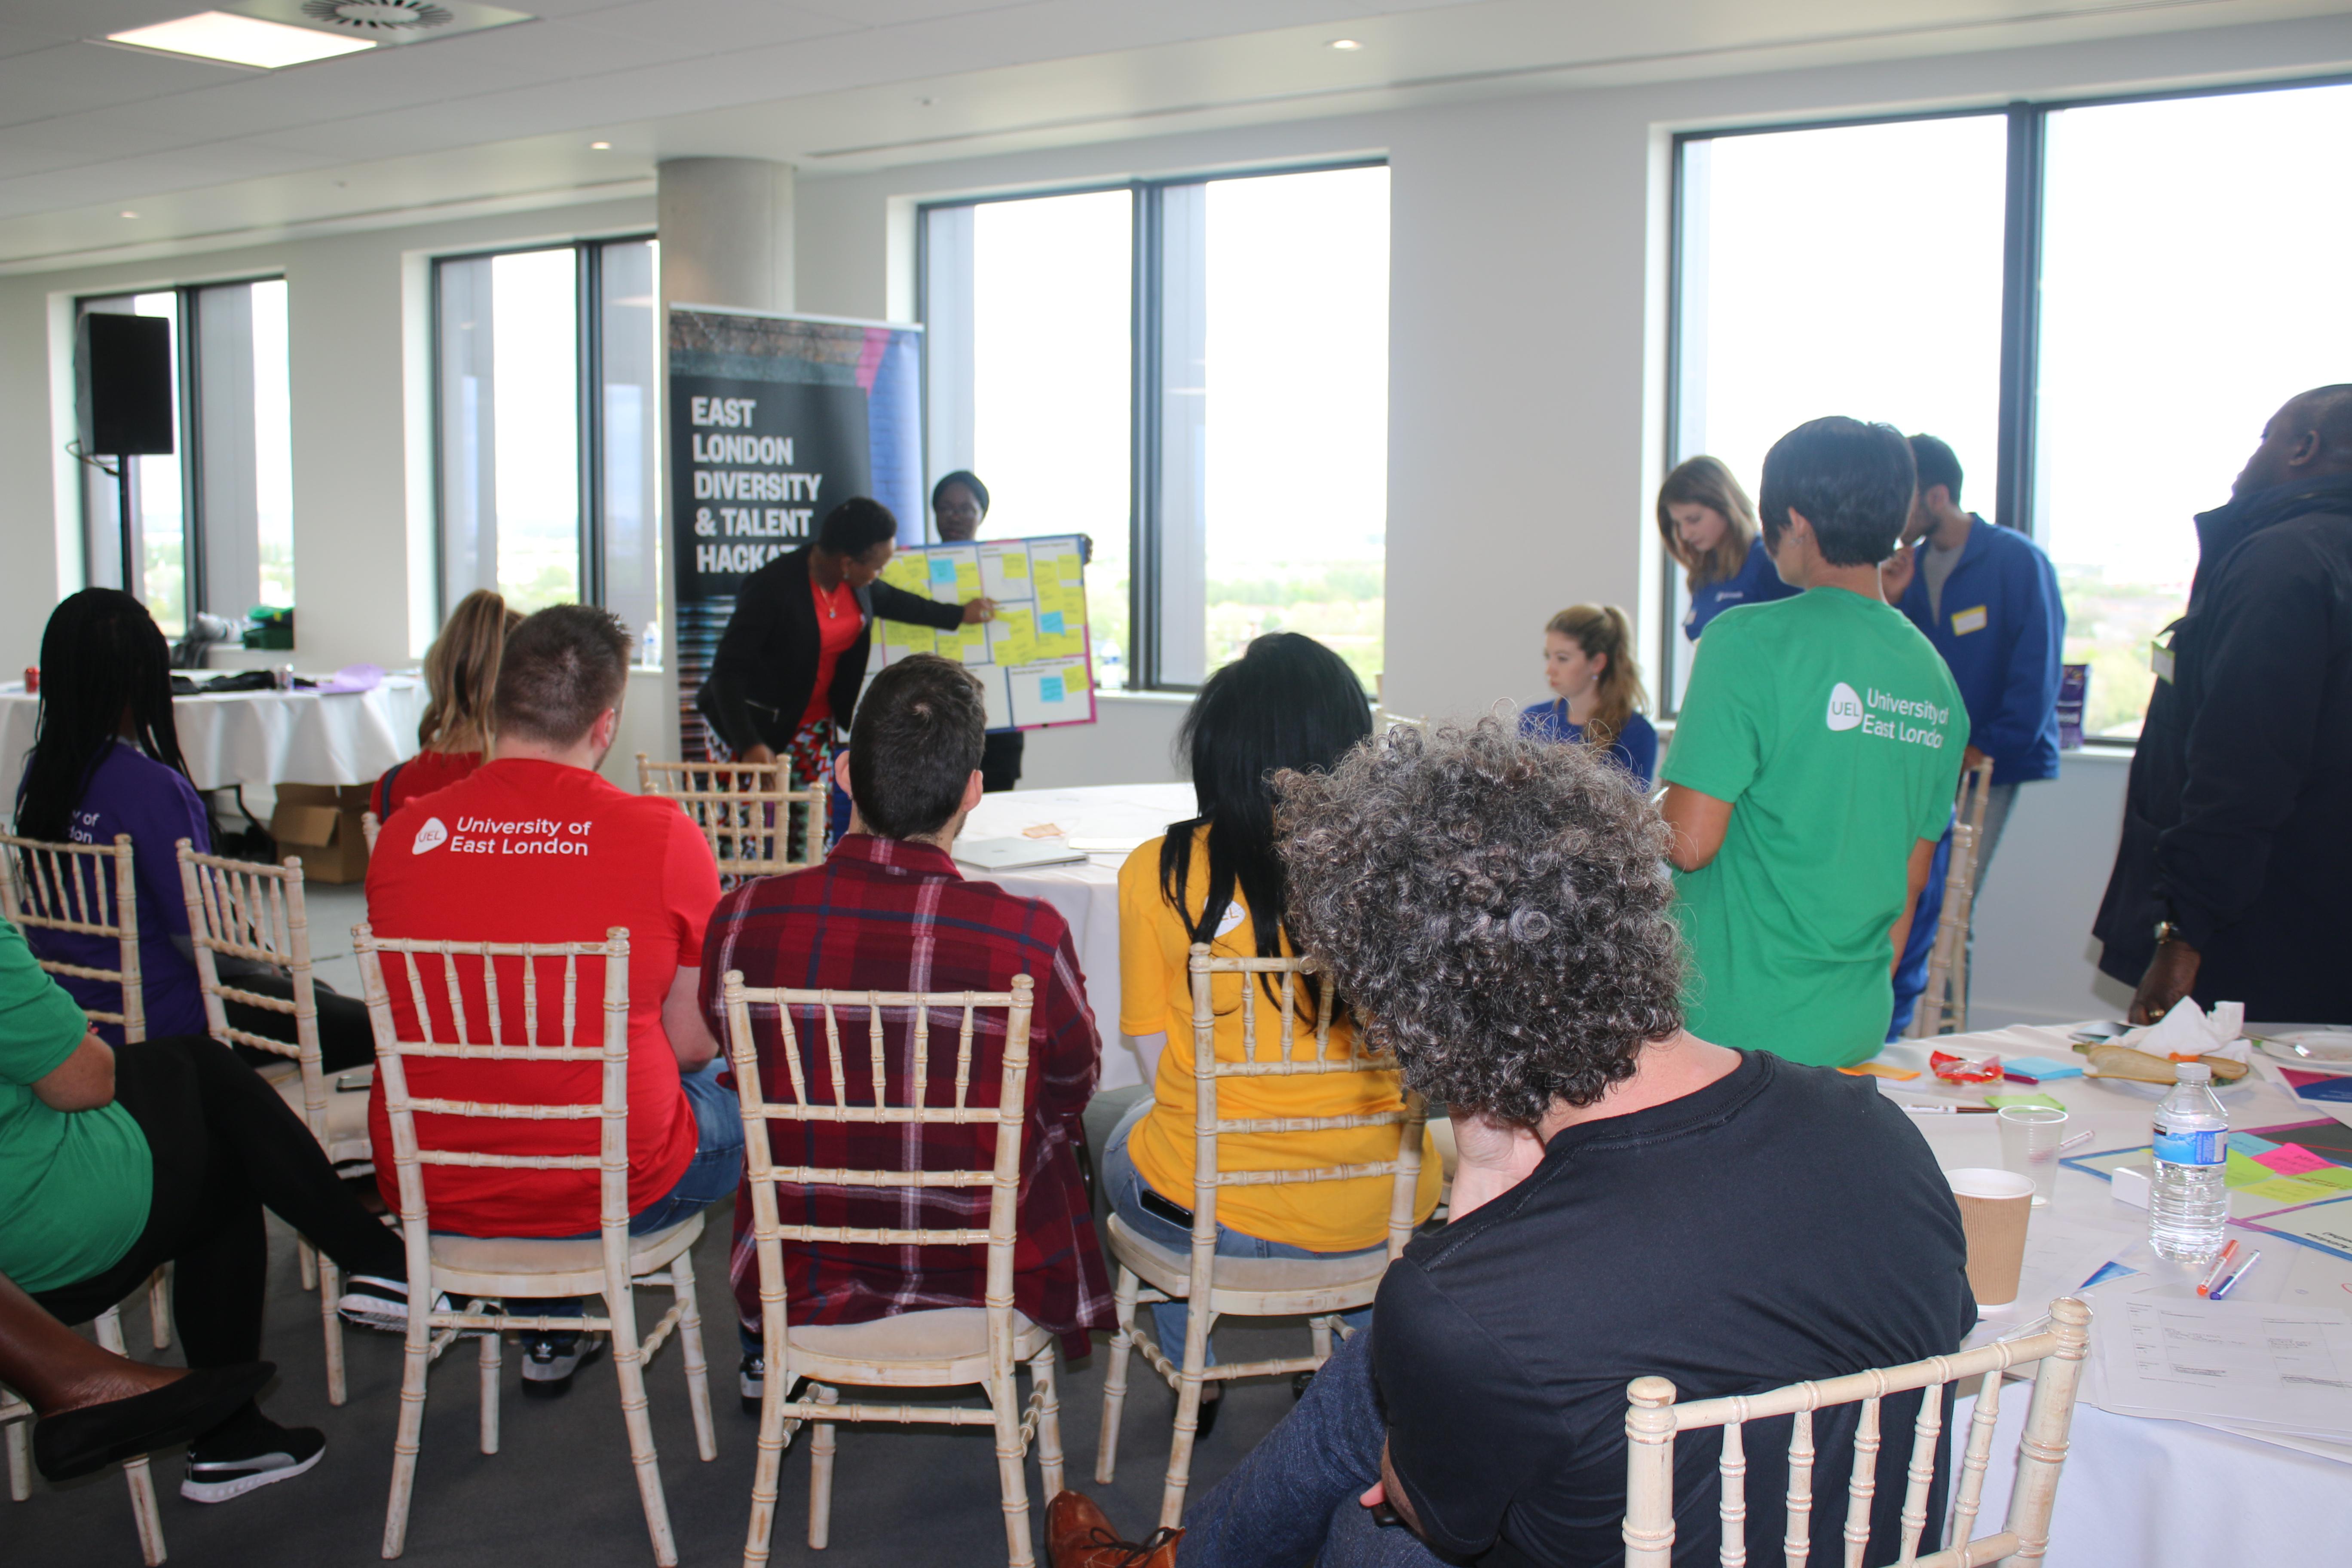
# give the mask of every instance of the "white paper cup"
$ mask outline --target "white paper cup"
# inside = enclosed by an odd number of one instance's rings
[[[2001,1307],[2016,1300],[2034,1184],[2031,1178],[2004,1169],[1965,1168],[1945,1172],[1961,1214],[1967,1247],[1966,1273],[1979,1307]]]

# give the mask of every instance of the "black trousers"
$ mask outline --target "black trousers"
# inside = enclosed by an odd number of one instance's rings
[[[332,1074],[372,1065],[375,1058],[373,1035],[365,1005],[313,982],[323,1071]],[[227,1021],[236,1029],[292,1045],[296,1042],[296,1022],[293,1016],[232,1001],[224,1004]],[[292,1002],[292,980],[274,973],[224,977],[225,984]],[[284,1059],[249,1047],[237,1047],[238,1054],[257,1065]]]
[[[990,793],[1008,792],[1013,789],[1022,775],[1025,739],[1022,731],[991,731],[985,737],[982,766],[984,791]]]
[[[173,1314],[190,1367],[226,1366],[259,1359],[268,1253],[262,1210],[270,1209],[349,1271],[405,1278],[404,1254],[398,1237],[368,1213],[341,1184],[309,1130],[272,1088],[226,1047],[205,1037],[182,1037],[125,1046],[116,1050],[116,1099],[144,1132],[153,1163],[152,1194],[147,1225],[124,1256],[97,1276],[37,1294],[38,1303],[67,1324],[89,1321],[132,1293],[163,1261],[174,1262]]]

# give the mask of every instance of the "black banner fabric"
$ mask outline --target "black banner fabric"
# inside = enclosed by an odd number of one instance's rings
[[[672,374],[671,389],[673,516],[681,520],[677,589],[681,602],[734,597],[743,578],[769,560],[807,542],[825,510],[844,498],[871,493],[866,394],[856,384],[766,382]]]

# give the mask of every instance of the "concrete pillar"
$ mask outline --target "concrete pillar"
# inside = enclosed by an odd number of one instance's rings
[[[786,313],[793,309],[793,166],[778,162],[735,157],[694,157],[666,160],[657,164],[657,224],[660,247],[660,293],[664,303],[698,304]]]

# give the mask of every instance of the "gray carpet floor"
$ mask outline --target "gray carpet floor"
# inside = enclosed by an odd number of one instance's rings
[[[521,1395],[517,1356],[505,1356],[500,1453],[478,1452],[476,1355],[467,1343],[437,1363],[432,1374],[404,1563],[422,1568],[582,1568],[652,1563],[608,1355],[582,1371],[567,1396],[546,1402]],[[340,1409],[326,1403],[317,1298],[300,1292],[292,1237],[274,1219],[265,1351],[280,1371],[262,1406],[275,1420],[322,1429],[327,1451],[312,1472],[220,1505],[197,1505],[177,1497],[183,1455],[169,1449],[153,1458],[170,1562],[196,1568],[281,1564],[334,1568],[379,1562],[402,1366],[398,1338],[351,1328],[344,1332],[350,1398]],[[783,1464],[772,1560],[843,1568],[922,1563],[928,1568],[982,1568],[1007,1561],[991,1435],[985,1428],[839,1427],[831,1545],[818,1552],[806,1546],[808,1468],[805,1436],[796,1439]],[[698,1461],[675,1337],[647,1369],[650,1412],[681,1563],[708,1566],[740,1562],[748,1518],[756,1422],[740,1410],[726,1261],[730,1205],[713,1210],[696,1256],[710,1354],[718,1458]],[[1138,1357],[1133,1363],[1116,1485],[1098,1488],[1091,1479],[1101,1417],[1106,1336],[1097,1334],[1092,1355],[1064,1367],[1063,1434],[1070,1483],[1091,1492],[1125,1531],[1140,1537],[1155,1521],[1175,1401]],[[37,1479],[27,1502],[0,1502],[0,1564],[137,1565],[138,1544],[120,1470],[56,1488]],[[1286,1379],[1234,1384],[1218,1428],[1195,1454],[1194,1495],[1224,1475],[1293,1405]],[[357,891],[315,889],[312,900],[322,978],[356,995],[347,936]],[[1220,1353],[1235,1360],[1307,1352],[1304,1322],[1231,1322],[1218,1328]],[[152,1352],[143,1298],[123,1310],[125,1338],[139,1359],[176,1362],[177,1351]],[[1034,1533],[1041,1544],[1045,1499],[1034,1456],[1028,1468]],[[667,1306],[665,1291],[639,1292],[639,1321],[649,1324]]]

